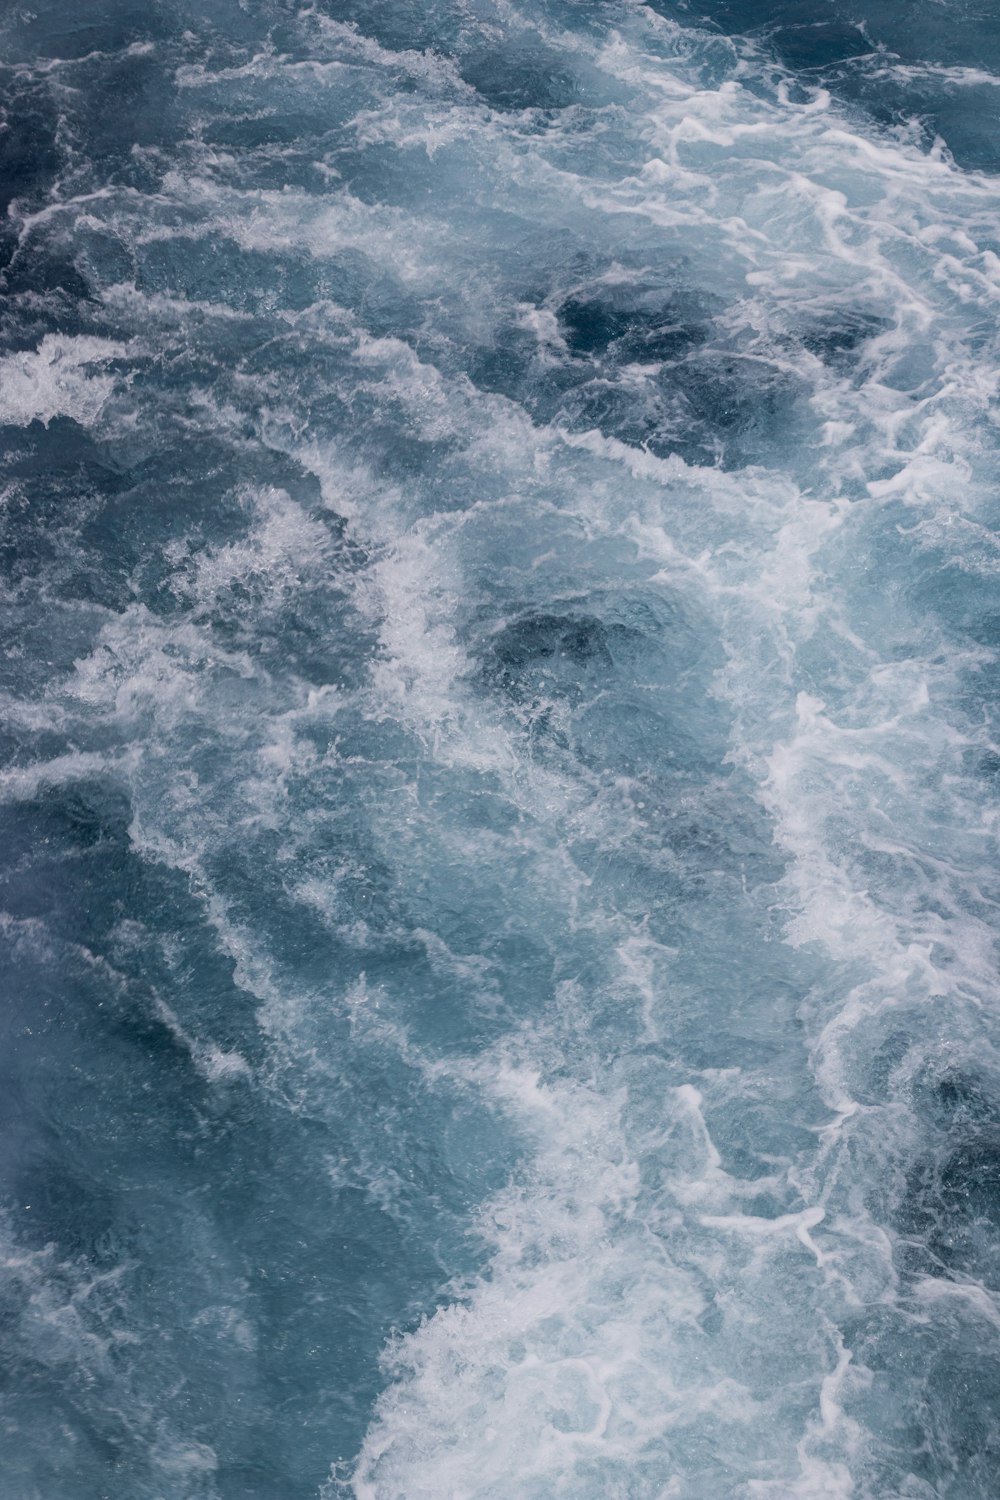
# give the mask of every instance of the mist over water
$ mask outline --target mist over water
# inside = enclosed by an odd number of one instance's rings
[[[1000,22],[986,0],[886,0],[855,11],[839,0],[656,0],[204,1],[36,0],[0,18],[0,413],[3,643],[0,898],[4,992],[0,1103],[0,1491],[12,1500],[993,1500],[1000,1487],[1000,1102],[997,813]]]

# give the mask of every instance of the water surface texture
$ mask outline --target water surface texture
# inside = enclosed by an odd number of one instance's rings
[[[1000,1489],[1000,1070],[997,953],[1000,351],[1000,19],[988,0],[599,0],[35,0],[0,15],[0,398],[3,643],[0,900],[4,977],[0,1063],[0,1489],[5,1500],[994,1500]]]

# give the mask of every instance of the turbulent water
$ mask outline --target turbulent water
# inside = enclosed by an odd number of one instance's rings
[[[993,1500],[1000,1489],[1000,1054],[997,680],[1000,582],[1000,16],[983,0],[327,0],[35,0],[0,15],[0,394],[3,653],[0,1491],[10,1500]]]

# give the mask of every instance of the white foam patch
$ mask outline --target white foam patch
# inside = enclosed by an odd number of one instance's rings
[[[127,347],[110,340],[85,336],[71,337],[49,333],[42,340],[37,350],[5,356],[0,360],[0,423],[24,427],[37,420],[47,426],[57,416],[69,417],[84,426],[91,426],[100,415],[116,384],[116,377],[99,369],[109,361],[126,357]]]
[[[538,1143],[528,1176],[489,1202],[479,1228],[494,1248],[489,1275],[389,1352],[387,1365],[399,1382],[384,1394],[352,1487],[359,1500],[473,1500],[502,1493],[534,1500],[553,1494],[690,1495],[692,1445],[711,1444],[699,1461],[699,1494],[722,1494],[738,1454],[774,1476],[758,1492],[816,1496],[846,1494],[843,1465],[827,1465],[818,1449],[842,1420],[837,1401],[850,1357],[841,1350],[814,1377],[821,1418],[803,1437],[797,1459],[766,1433],[786,1354],[772,1325],[770,1348],[760,1345],[749,1310],[756,1295],[778,1310],[763,1286],[776,1276],[787,1287],[787,1266],[801,1240],[815,1267],[815,1210],[759,1223],[750,1216],[715,1218],[704,1209],[738,1203],[753,1189],[726,1176],[704,1122],[701,1094],[690,1086],[664,1092],[641,1135],[625,1126],[635,1103],[624,1089],[546,1082],[537,1067],[538,1039],[528,1041],[534,1065],[503,1056],[473,1068],[480,1085]],[[703,1233],[716,1227],[750,1233],[757,1240],[742,1268],[743,1289],[721,1294],[727,1335],[713,1340],[702,1331],[725,1242]],[[812,1341],[803,1328],[801,1356]]]
[[[96,752],[74,752],[45,761],[0,770],[0,802],[17,802],[39,796],[48,789],[97,778],[112,779],[135,764],[135,756],[111,756]]]

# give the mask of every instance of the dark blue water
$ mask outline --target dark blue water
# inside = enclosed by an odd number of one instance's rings
[[[0,871],[4,978],[0,1174],[0,1494],[16,1500],[990,1500],[1000,1490],[1000,869],[998,865],[1000,13],[981,0],[600,3],[596,0],[36,2],[0,18],[0,398],[3,655]]]

